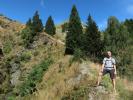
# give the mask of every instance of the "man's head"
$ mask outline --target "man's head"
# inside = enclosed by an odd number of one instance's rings
[[[112,55],[111,51],[107,51],[107,56],[109,59]]]

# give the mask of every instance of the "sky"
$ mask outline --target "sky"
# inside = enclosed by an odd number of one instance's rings
[[[106,26],[108,17],[111,16],[115,16],[121,21],[123,21],[128,18],[133,18],[133,0],[0,0],[0,14],[2,14],[14,20],[16,20],[22,23],[26,23],[27,20],[33,16],[36,10],[38,10],[43,23],[45,25],[47,19],[50,15],[53,17],[55,24],[59,24],[69,19],[70,14],[72,6],[73,5],[75,4],[77,8],[82,22],[85,23],[89,14],[91,15],[96,22],[98,26],[100,29],[104,29]]]

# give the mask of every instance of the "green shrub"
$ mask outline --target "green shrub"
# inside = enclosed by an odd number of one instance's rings
[[[36,51],[32,54],[35,56],[39,55],[39,51]]]
[[[103,78],[102,83],[103,81],[103,84],[108,91],[113,89],[110,77],[109,75],[105,75]]]
[[[32,27],[26,27],[26,28],[22,30],[21,35],[22,40],[23,38],[23,44],[26,48],[30,46],[31,42],[32,44],[34,40],[35,32],[30,28]]]
[[[6,99],[8,100],[15,100],[15,96],[11,96]]]
[[[36,84],[41,81],[44,73],[53,62],[49,57],[48,59],[44,60],[38,65],[34,66],[34,67],[30,73],[29,74],[27,78],[27,81],[26,79],[20,88],[20,92],[18,93],[22,96],[24,96],[28,94],[32,94],[35,90],[36,92]]]
[[[130,90],[125,89],[125,85],[123,84],[122,80],[119,79],[118,81],[117,79],[116,88],[119,93],[119,100],[132,100],[133,96],[133,91],[128,91]]]
[[[81,50],[79,49],[75,49],[74,54],[73,61],[81,61],[81,58],[83,58],[83,54]]]
[[[20,58],[20,60],[26,62],[30,60],[32,55],[31,54],[30,52],[26,52],[22,53],[22,54]]]
[[[6,41],[3,46],[3,52],[7,54],[10,53],[13,47],[13,45],[11,41]]]

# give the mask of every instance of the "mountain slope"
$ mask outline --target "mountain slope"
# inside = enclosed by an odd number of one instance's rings
[[[73,61],[73,56],[64,55],[65,47],[64,39],[65,35],[61,36],[61,28],[59,33],[58,33],[53,37],[44,32],[40,33],[39,35],[35,37],[35,41],[31,44],[30,49],[26,49],[22,44],[22,40],[20,36],[21,31],[25,26],[18,22],[12,20],[3,16],[0,16],[0,41],[4,55],[0,62],[0,100],[89,100],[128,100],[132,100],[133,96],[133,83],[128,81],[128,80],[117,77],[117,95],[112,94],[112,87],[110,79],[106,75],[102,82],[103,86],[95,87],[96,80],[97,82],[98,71],[101,65],[90,61],[91,60],[82,60],[82,62],[77,61]],[[53,60],[49,62],[51,64],[45,63],[49,58]]]
[[[76,62],[71,63],[72,57],[73,56],[65,56],[65,57],[52,65],[43,77],[43,81],[39,84],[37,86],[37,92],[36,92],[32,95],[23,98],[29,100],[29,99],[36,100],[89,100],[128,100],[132,100],[132,98],[133,88],[127,88],[128,86],[127,87],[128,84],[133,85],[133,83],[132,83],[128,81],[125,84],[124,80],[117,77],[117,94],[113,93],[113,90],[111,82],[108,76],[105,76],[102,82],[103,85],[101,86],[95,87],[96,82],[97,78],[98,72],[100,65],[89,61],[83,61],[82,63]]]
[[[27,77],[34,67],[36,65],[37,65],[43,60],[50,56],[55,62],[58,59],[60,59],[60,55],[63,55],[64,53],[64,43],[59,40],[55,39],[44,32],[40,33],[39,35],[34,38],[36,38],[34,42],[31,46],[31,49],[27,49],[22,45],[22,41],[20,33],[21,33],[21,30],[26,26],[24,25],[23,25],[18,22],[12,20],[6,17],[2,16],[0,16],[0,38],[1,48],[3,52],[4,55],[0,62],[0,73],[1,77],[0,92],[0,99],[3,98],[7,97],[12,95],[12,93],[17,93],[18,95],[18,87],[25,81]]]

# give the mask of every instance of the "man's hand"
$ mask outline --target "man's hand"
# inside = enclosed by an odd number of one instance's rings
[[[115,70],[114,74],[116,75],[117,73]]]
[[[103,63],[99,73],[100,76],[103,75],[104,64]]]
[[[103,70],[102,69],[99,73],[100,77],[103,73]]]
[[[102,73],[103,73],[103,70],[99,71]]]

